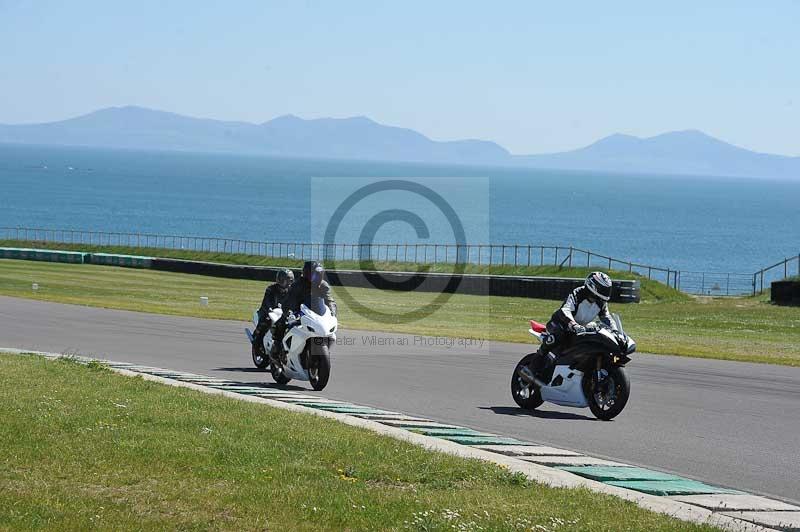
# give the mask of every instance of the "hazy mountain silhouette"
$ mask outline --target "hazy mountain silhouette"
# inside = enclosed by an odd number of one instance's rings
[[[259,154],[289,157],[351,159],[482,165],[522,166],[527,167],[641,173],[800,178],[800,158],[759,153],[734,146],[697,131],[678,131],[647,138],[616,134],[574,151],[542,155],[512,155],[496,143],[480,140],[435,141],[413,130],[379,124],[366,117],[338,119],[328,118],[305,120],[292,115],[282,116],[261,124],[200,119],[138,107],[129,106],[104,109],[72,119],[44,124],[0,125],[0,143],[68,145],[153,150],[172,150]]]
[[[518,164],[543,168],[672,174],[800,178],[800,157],[789,157],[755,152],[732,145],[695,130],[667,132],[650,138],[641,138],[620,134],[611,135],[581,149],[555,154],[520,156],[515,157]]]
[[[509,160],[511,154],[495,143],[476,140],[441,142],[434,141],[413,130],[381,125],[365,117],[305,120],[291,115],[282,116],[262,124],[231,122],[192,118],[165,112],[130,106],[100,110],[80,117],[52,123],[28,125],[0,125],[0,142],[13,143],[70,145],[136,149],[175,150],[265,154],[273,156],[478,164],[497,164]]]

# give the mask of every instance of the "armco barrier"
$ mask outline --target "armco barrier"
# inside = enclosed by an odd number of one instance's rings
[[[352,271],[327,271],[329,282],[335,286],[374,288],[390,290],[416,290],[426,292],[450,292],[464,294],[563,300],[574,289],[583,284],[584,279],[545,277],[506,276],[462,274],[454,279],[452,275],[441,273],[419,273]],[[612,301],[623,303],[638,303],[640,299],[640,284],[638,280],[615,280]]]
[[[90,253],[87,262],[98,265],[119,266],[133,268],[141,268],[150,269],[153,259],[150,257],[101,253]]]
[[[214,263],[166,258],[158,258],[154,257],[151,261],[151,269],[170,272],[195,274],[219,277],[265,281],[274,281],[277,271],[282,268]]]
[[[546,277],[501,276],[466,274],[453,276],[443,273],[378,272],[354,270],[329,270],[326,274],[331,285],[358,288],[374,288],[386,290],[433,292],[447,292],[474,295],[485,295],[563,300],[570,291],[583,283],[583,279]],[[20,248],[0,248],[0,258],[82,263],[147,269],[228,278],[255,280],[267,282],[274,281],[277,271],[281,269],[276,267],[237,265],[175,259],[124,255],[24,249]],[[640,299],[640,284],[638,280],[616,280],[614,284],[612,301],[623,303],[638,303]]]
[[[451,275],[440,273],[377,272],[354,270],[327,270],[327,278],[331,285],[359,288],[375,288],[389,290],[435,292],[451,292],[474,295],[487,295],[562,300],[572,290],[583,283],[583,279],[565,278],[497,276],[462,274],[458,283],[451,281]],[[231,278],[265,281],[274,281],[276,273],[281,268],[213,263],[163,258],[153,258],[151,268],[157,270]],[[640,299],[640,284],[638,280],[614,280],[613,301],[623,303],[638,303]]]
[[[800,281],[776,281],[771,283],[771,301],[776,304],[781,305],[785,305],[800,306]]]
[[[0,258],[22,260],[28,260],[54,262],[82,264],[86,262],[87,253],[70,251],[62,251],[24,248],[12,248],[0,247]]]

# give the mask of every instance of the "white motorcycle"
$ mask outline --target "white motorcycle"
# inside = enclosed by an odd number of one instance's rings
[[[309,302],[309,306],[303,304],[298,315],[291,313],[287,316],[287,327],[282,344],[273,358],[273,327],[264,335],[263,351],[254,349],[254,363],[260,367],[268,367],[274,380],[279,384],[286,384],[293,379],[310,382],[314,390],[322,390],[328,383],[331,368],[330,357],[330,350],[336,339],[336,331],[338,327],[338,321],[321,299],[317,301]],[[269,310],[268,314],[273,326],[284,315],[281,307]],[[266,354],[267,358],[256,360],[256,351]],[[244,329],[252,344],[253,336],[249,329]],[[258,325],[258,313],[254,312],[253,324]]]
[[[586,333],[575,337],[555,353],[544,355],[555,358],[555,367],[543,375],[541,371],[534,371],[531,367],[543,367],[538,358],[544,356],[538,352],[527,355],[517,364],[511,379],[511,390],[513,398],[520,407],[527,409],[535,409],[545,401],[564,406],[583,408],[588,407],[596,417],[602,420],[609,420],[617,416],[624,408],[630,395],[630,381],[624,369],[625,364],[631,360],[629,356],[636,351],[636,342],[624,333],[619,315],[613,314],[618,330],[599,324],[589,324]],[[531,320],[529,332],[541,342],[546,331],[546,326]]]

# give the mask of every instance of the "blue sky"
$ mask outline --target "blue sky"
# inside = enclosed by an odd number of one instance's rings
[[[88,2],[0,0],[0,124],[59,120],[108,106],[134,104],[200,117],[261,122],[289,112],[305,118],[365,115],[384,123],[413,128],[435,139],[478,138],[495,140],[515,153],[540,153],[576,148],[617,131],[646,137],[669,130],[699,129],[737,145],[768,152],[800,156],[800,2],[675,1],[665,2],[415,2],[337,1],[321,2]]]

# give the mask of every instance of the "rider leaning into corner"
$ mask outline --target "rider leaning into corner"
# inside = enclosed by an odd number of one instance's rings
[[[273,357],[277,354],[285,333],[287,324],[287,319],[289,312],[298,313],[302,304],[313,299],[321,299],[335,317],[337,313],[336,304],[332,296],[330,286],[324,279],[324,267],[317,261],[306,261],[303,266],[301,277],[293,282],[289,288],[286,296],[281,303],[284,313],[281,319],[276,324],[274,332]]]
[[[553,353],[559,347],[567,343],[573,338],[594,330],[592,323],[597,317],[604,324],[614,330],[618,329],[608,307],[608,302],[611,298],[612,282],[609,276],[602,272],[592,272],[587,277],[583,285],[573,290],[567,297],[562,305],[552,316],[550,320],[546,325],[547,333],[542,338],[542,343],[539,349],[539,356],[534,357],[532,370],[540,376],[545,376],[556,366],[557,353]]]
[[[253,344],[259,346],[263,346],[263,340],[266,333],[272,325],[269,318],[268,314],[270,310],[278,307],[286,297],[290,286],[294,281],[294,275],[292,271],[288,269],[284,269],[277,272],[276,283],[269,285],[266,289],[260,306],[257,311],[259,318],[258,323],[253,333]]]

